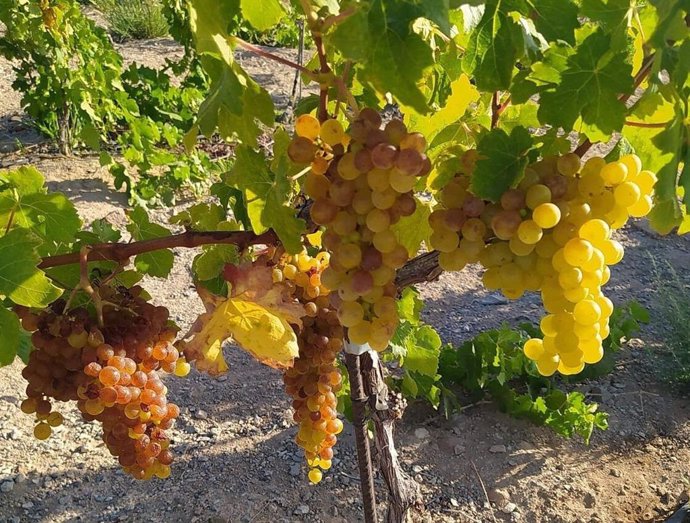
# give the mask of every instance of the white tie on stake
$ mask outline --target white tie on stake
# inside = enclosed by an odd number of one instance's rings
[[[346,339],[344,346],[344,351],[349,354],[360,356],[368,351],[374,353],[374,352],[368,343],[364,344],[355,344]]]

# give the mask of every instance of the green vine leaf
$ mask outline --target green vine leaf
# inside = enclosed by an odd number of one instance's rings
[[[0,293],[6,296],[16,304],[30,307],[45,308],[62,294],[62,291],[52,284],[43,271],[36,268],[41,259],[36,253],[36,248],[41,244],[41,240],[26,229],[17,229],[11,230],[0,238],[0,254]]]
[[[382,0],[374,0],[368,9],[362,7],[337,27],[327,40],[347,59],[352,60],[359,68],[361,81],[372,85],[381,93],[390,92],[402,104],[410,107],[422,114],[429,112],[427,101],[417,83],[434,62],[432,50],[424,39],[412,29],[413,22],[421,17],[432,19],[442,30],[449,30],[447,3],[437,0],[422,3],[405,0],[386,2]]]
[[[561,40],[566,42],[571,45],[575,45],[575,29],[579,27],[580,23],[578,19],[578,6],[572,0],[528,0],[528,3],[534,12],[531,17],[538,31],[549,41],[556,41]]]
[[[473,192],[476,196],[497,202],[505,191],[520,180],[529,161],[528,154],[534,140],[524,127],[515,127],[509,136],[503,129],[494,129],[482,137],[478,144],[477,148],[480,158],[472,175],[471,186]]]
[[[581,117],[584,123],[601,134],[589,137],[595,140],[608,138],[613,132],[622,129],[625,120],[626,106],[617,96],[632,92],[633,84],[631,75],[632,69],[626,51],[612,48],[612,37],[598,30],[586,38],[567,62],[567,68],[561,73],[560,82],[541,94],[538,114],[541,121],[568,131],[572,129],[577,119]]]
[[[297,254],[302,248],[301,234],[305,231],[305,222],[295,216],[295,210],[288,203],[292,191],[287,171],[281,168],[272,172],[267,164],[267,160],[264,155],[245,146],[241,146],[236,149],[236,160],[227,180],[228,183],[243,191],[249,217],[254,233],[261,234],[270,228],[275,231],[288,252]],[[283,157],[280,153],[280,134],[276,133],[276,159]]]
[[[0,337],[0,367],[11,364],[14,360],[20,347],[20,338],[21,328],[19,320],[13,311],[0,307],[0,332],[3,334]]]
[[[218,2],[210,0],[192,0],[190,4],[190,24],[196,36],[196,51],[203,57],[205,68],[210,75],[212,80],[208,95],[200,107],[196,124],[187,134],[184,140],[188,147],[195,142],[196,134],[200,132],[210,138],[217,129],[224,138],[236,138],[250,145],[255,145],[261,130],[259,122],[272,128],[274,121],[274,108],[272,100],[268,92],[256,83],[234,60],[231,36],[226,32],[233,16],[237,14],[237,3],[230,0],[222,0]],[[263,7],[263,2],[252,2]]]
[[[137,207],[126,214],[130,222],[126,227],[130,233],[133,240],[138,241],[163,237],[171,235],[170,231],[161,225],[150,222],[148,215],[142,207]],[[134,262],[135,266],[138,270],[151,276],[163,278],[168,276],[174,264],[174,257],[173,252],[169,249],[162,249],[155,251],[149,252],[137,255]]]
[[[490,0],[486,4],[484,13],[479,23],[470,35],[468,45],[462,63],[463,70],[475,78],[477,87],[481,90],[486,91],[506,90],[510,85],[515,64],[524,46],[523,36],[520,27],[508,13],[506,4],[500,0]]]
[[[0,192],[0,229],[5,229],[9,226],[30,229],[36,234],[48,241],[63,242],[67,243],[74,241],[74,237],[81,226],[81,221],[72,202],[59,192],[46,194],[43,176],[33,167],[23,167],[15,170],[0,173],[0,184],[4,181],[6,189]]]
[[[259,1],[253,0],[241,0],[240,2],[242,13],[249,23],[255,28],[260,31],[265,31],[277,24],[285,15],[285,10],[279,0],[263,0]]]
[[[422,243],[428,240],[432,232],[428,220],[432,210],[430,204],[417,200],[417,205],[414,213],[409,216],[403,217],[391,228],[395,234],[399,243],[406,248],[411,257],[416,255]]]

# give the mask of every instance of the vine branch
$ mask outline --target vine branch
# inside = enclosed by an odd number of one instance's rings
[[[92,245],[84,261],[112,261],[123,262],[134,256],[153,251],[178,247],[191,248],[212,244],[233,244],[242,249],[252,245],[277,243],[278,239],[274,231],[270,230],[257,236],[253,231],[215,231],[199,232],[189,231],[180,234],[128,243],[104,243]],[[79,251],[71,253],[43,258],[37,268],[44,269],[59,266],[80,263],[81,259]]]
[[[233,35],[232,40],[237,46],[260,56],[282,64],[297,70],[314,80],[318,80],[317,74],[313,71],[297,63],[267,51],[255,45],[245,41],[238,37],[234,36]]]

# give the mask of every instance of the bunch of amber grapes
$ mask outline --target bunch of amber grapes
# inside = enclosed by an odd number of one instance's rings
[[[597,157],[591,158],[583,166],[578,155],[571,154],[546,158],[528,167],[524,177],[517,187],[506,191],[498,203],[488,203],[474,196],[469,189],[469,177],[458,175],[440,193],[440,207],[429,216],[433,233],[430,239],[431,246],[440,251],[439,263],[445,270],[461,270],[467,263],[479,262],[486,268],[482,281],[488,289],[500,290],[508,299],[517,299],[527,291],[539,291],[547,314],[539,323],[545,338],[526,341],[524,353],[535,362],[541,374],[550,375],[557,371],[565,375],[579,373],[586,363],[597,363],[603,356],[602,340],[609,335],[609,319],[614,307],[601,290],[610,278],[610,266],[619,263],[623,256],[623,246],[611,237],[612,231],[625,225],[629,217],[643,217],[651,211],[653,189],[656,182],[656,174],[643,169],[637,155],[627,155],[611,163]]]
[[[64,303],[57,303],[50,309],[36,314],[24,309],[19,311],[23,327],[32,333],[33,350],[23,374],[28,381],[27,396],[21,407],[25,413],[35,413],[39,421],[33,432],[38,439],[48,439],[53,427],[62,423],[62,416],[52,411],[50,400],[75,401],[85,421],[98,420],[103,426],[103,439],[112,455],[116,456],[123,469],[137,479],[148,479],[154,476],[164,478],[169,476],[173,457],[165,430],[171,428],[180,411],[178,406],[166,400],[167,388],[159,377],[163,371],[185,376],[189,371],[189,365],[171,344],[177,331],[168,324],[168,311],[163,307],[156,307],[143,300],[141,287],[114,289],[102,286],[99,291],[105,302],[102,312],[103,323],[100,327],[93,314],[81,307],[64,312]]]
[[[333,456],[333,448],[337,441],[337,435],[343,430],[343,424],[337,415],[337,401],[336,394],[341,388],[342,376],[336,361],[343,346],[344,331],[339,321],[336,311],[331,308],[328,289],[321,283],[320,278],[329,263],[329,253],[322,251],[313,257],[304,251],[295,256],[282,256],[273,270],[273,279],[277,282],[287,282],[293,286],[293,294],[304,306],[304,314],[301,327],[297,329],[299,355],[292,368],[286,370],[283,376],[286,392],[293,398],[294,421],[300,425],[295,441],[304,451],[309,469],[308,478],[314,485],[322,480],[323,471],[330,469]]]
[[[421,134],[408,131],[402,121],[395,119],[382,126],[382,119],[376,110],[367,107],[361,111],[346,135],[339,121],[332,119],[322,123],[307,114],[296,121],[294,138],[288,151],[293,162],[311,165],[304,183],[304,191],[313,201],[311,217],[314,222],[325,227],[322,244],[331,252],[330,265],[321,278],[327,287],[337,292],[332,301],[337,308],[339,321],[347,330],[348,339],[355,344],[366,344],[379,351],[386,349],[399,321],[395,300],[397,289],[394,283],[396,272],[409,258],[408,250],[399,242],[391,227],[403,217],[413,215],[417,206],[412,192],[421,178],[431,171],[431,163],[425,154],[426,142]]]

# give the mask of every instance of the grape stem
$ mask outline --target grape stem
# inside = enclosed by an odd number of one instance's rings
[[[258,235],[251,231],[208,231],[202,232],[188,231],[181,234],[128,243],[104,243],[91,245],[88,252],[83,259],[81,252],[75,252],[67,254],[45,257],[37,267],[42,269],[78,263],[98,261],[109,261],[124,262],[130,258],[137,255],[158,250],[178,247],[191,248],[213,244],[235,244],[242,250],[252,245],[267,244],[274,244],[278,242],[277,235],[272,229],[262,234]]]
[[[312,33],[320,65],[320,72],[326,74],[332,72],[328,62],[322,36],[312,31]],[[318,116],[319,120],[323,122],[329,118],[327,106],[328,102],[328,84],[320,80],[320,90]]]
[[[500,96],[498,90],[492,94],[491,108],[492,112],[491,119],[491,128],[494,129],[498,124],[500,116],[510,103],[510,96],[504,101],[500,103]]]
[[[260,56],[282,64],[295,69],[307,76],[314,81],[318,81],[318,77],[317,73],[297,63],[264,50],[261,48],[255,45],[245,41],[238,37],[232,35],[231,39],[237,46]]]
[[[351,16],[356,13],[356,6],[350,6],[336,15],[330,16],[326,18],[321,26],[321,31],[324,33],[331,27],[345,20]]]

